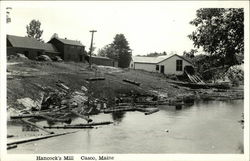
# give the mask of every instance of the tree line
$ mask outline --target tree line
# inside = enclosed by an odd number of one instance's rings
[[[193,60],[195,64],[199,66],[201,71],[205,71],[211,67],[215,67],[224,66],[229,67],[241,63],[244,58],[244,10],[241,8],[201,8],[196,11],[196,17],[189,23],[197,28],[189,36],[188,34],[189,39],[193,41],[194,48],[189,51],[184,51],[183,55]],[[98,50],[97,55],[102,56],[108,57],[118,61],[118,66],[122,68],[127,68],[132,58],[132,51],[126,38],[124,34],[116,34],[112,43],[107,45],[102,48]],[[35,38],[39,41],[43,41],[41,37],[44,31],[40,29],[42,23],[38,20],[33,20],[26,26],[27,32],[27,36]],[[145,55],[151,57],[156,56],[167,55],[167,52],[158,53],[160,52],[155,52]],[[196,54],[199,53],[196,49],[202,49],[205,54]]]

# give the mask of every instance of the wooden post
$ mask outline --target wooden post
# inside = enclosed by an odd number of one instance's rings
[[[91,59],[93,47],[93,42],[94,32],[98,32],[95,30],[90,30],[90,31],[92,34],[91,39],[90,52],[89,65],[91,69],[91,63],[92,65]]]

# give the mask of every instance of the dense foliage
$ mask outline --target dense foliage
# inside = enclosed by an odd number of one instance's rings
[[[162,52],[156,52],[150,53],[145,56],[150,57],[154,57],[167,55],[168,54],[164,51],[165,52],[160,53]]]
[[[43,30],[40,29],[41,25],[41,22],[38,20],[34,20],[34,19],[29,23],[30,24],[26,26],[27,31],[27,35],[28,37],[32,37],[38,40],[38,41],[42,41],[41,37],[43,33]]]
[[[193,33],[188,36],[194,42],[194,46],[198,48],[202,47],[205,52],[215,56],[219,60],[217,60],[219,64],[223,65],[227,65],[231,66],[236,64],[240,64],[242,62],[237,61],[237,56],[243,56],[244,52],[244,12],[242,8],[230,8],[226,9],[222,8],[204,8],[197,10],[196,15],[197,17],[189,23],[196,27],[196,29]]]
[[[105,56],[113,59],[118,60],[118,66],[122,68],[126,68],[129,66],[132,56],[132,52],[129,46],[129,44],[124,35],[122,34],[117,34],[114,38],[113,42],[111,44],[107,45],[103,48],[98,51],[98,55],[103,56]]]

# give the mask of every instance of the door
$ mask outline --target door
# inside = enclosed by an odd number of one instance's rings
[[[163,75],[165,71],[164,66],[165,65],[161,65],[160,68],[160,73],[163,73]]]

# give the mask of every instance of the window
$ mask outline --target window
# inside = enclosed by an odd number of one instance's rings
[[[159,65],[156,65],[156,69],[158,72],[159,68]]]
[[[176,71],[182,71],[183,61],[181,60],[176,60]]]

